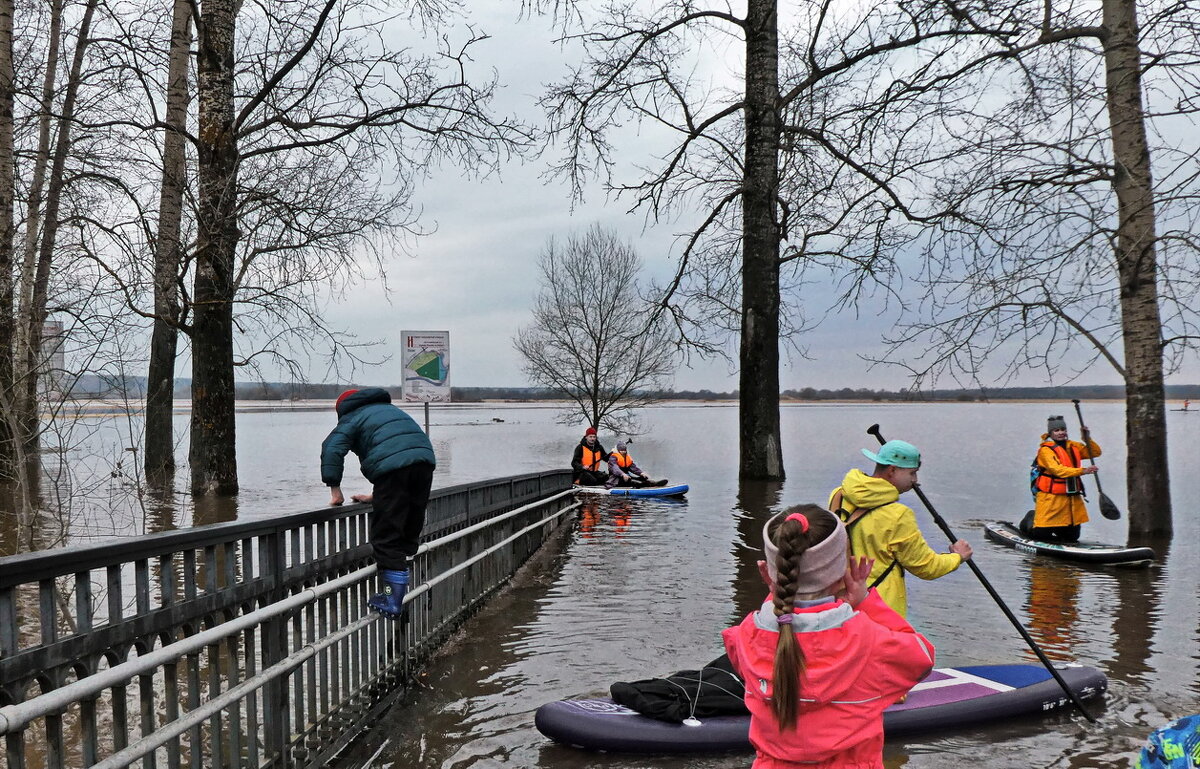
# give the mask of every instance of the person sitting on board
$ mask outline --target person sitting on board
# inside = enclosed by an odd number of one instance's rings
[[[1132,769],[1193,769],[1200,766],[1200,715],[1193,715],[1180,718],[1154,731],[1149,737]]]
[[[321,479],[330,489],[330,504],[335,507],[344,503],[341,487],[346,452],[352,451],[358,456],[361,470],[373,487],[372,494],[352,495],[352,501],[373,504],[369,525],[369,536],[383,589],[368,600],[369,607],[391,618],[401,618],[405,610],[403,601],[409,582],[409,566],[418,549],[436,463],[432,445],[427,435],[409,415],[391,403],[391,395],[380,387],[344,391],[334,403],[339,422],[321,445]]]
[[[1047,422],[1047,428],[1031,468],[1031,479],[1036,509],[1026,514],[1019,527],[1023,534],[1033,539],[1050,542],[1071,543],[1079,541],[1082,524],[1089,521],[1081,476],[1097,473],[1095,465],[1084,467],[1081,459],[1099,457],[1102,452],[1098,444],[1092,440],[1086,425],[1081,428],[1085,443],[1069,440],[1066,422],[1062,416],[1050,416]]]
[[[962,539],[951,544],[949,553],[938,553],[932,549],[919,529],[914,511],[898,501],[899,495],[917,486],[917,473],[921,463],[920,454],[916,447],[904,441],[892,440],[882,446],[877,454],[862,448],[862,453],[876,464],[870,477],[857,468],[849,471],[838,488],[831,493],[829,507],[848,527],[852,554],[874,559],[870,585],[878,589],[880,595],[888,605],[903,617],[907,611],[907,594],[904,576],[906,571],[922,579],[931,580],[951,573],[972,556],[972,547]]]
[[[609,454],[598,441],[596,427],[588,427],[582,439],[575,449],[572,457],[571,466],[573,472],[572,482],[579,485],[598,486],[605,485],[609,477],[601,468],[607,463]]]
[[[866,583],[872,568],[872,559],[848,555],[848,534],[840,518],[816,505],[798,505],[775,515],[763,527],[765,563],[759,562],[772,591],[766,602],[738,625],[723,631],[724,644],[732,666],[745,682],[744,701],[751,714],[749,736],[756,753],[755,769],[854,767],[864,769],[883,769],[883,711],[901,698],[934,667],[935,650],[931,643],[915,630]]]
[[[651,480],[636,464],[627,449],[627,441],[618,441],[614,450],[608,457],[609,476],[605,486],[611,489],[618,486],[627,487],[639,487],[662,486],[666,484],[666,480],[658,481]]]

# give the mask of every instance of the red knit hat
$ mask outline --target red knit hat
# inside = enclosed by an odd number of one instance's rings
[[[339,395],[335,402],[335,411],[345,399],[359,390],[356,389],[351,389],[345,391]]]
[[[595,435],[597,434],[597,430],[593,427],[588,427],[585,431],[585,436],[590,435]]]

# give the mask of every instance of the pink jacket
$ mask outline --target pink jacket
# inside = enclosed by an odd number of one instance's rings
[[[856,611],[842,601],[797,609],[793,626],[807,666],[800,683],[800,716],[795,729],[783,730],[777,724],[770,706],[771,680],[779,628],[770,601],[736,626],[722,631],[726,649],[734,667],[746,681],[745,702],[751,714],[750,739],[757,753],[754,769],[772,769],[802,765],[807,769],[882,769],[883,710],[898,700],[934,667],[934,647],[872,590]]]

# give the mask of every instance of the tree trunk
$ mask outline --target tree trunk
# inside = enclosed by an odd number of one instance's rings
[[[145,417],[144,468],[147,478],[157,482],[169,479],[174,474],[173,395],[180,315],[180,302],[178,284],[181,250],[180,236],[183,198],[186,185],[186,140],[183,130],[186,124],[188,101],[188,71],[191,40],[191,6],[189,0],[175,0],[173,16],[165,120],[170,127],[164,133],[163,166],[157,239],[154,244],[154,295],[155,311],[148,366]]]
[[[36,269],[39,239],[42,229],[42,210],[47,182],[47,173],[50,165],[52,124],[54,119],[54,104],[56,81],[59,65],[63,4],[61,0],[50,2],[50,18],[47,50],[38,115],[38,138],[26,204],[26,220],[23,265],[21,272],[20,301],[23,308],[31,305]],[[19,328],[17,332],[23,336],[19,346],[24,350],[28,345],[24,337],[25,329]]]
[[[238,235],[236,216],[238,152],[234,121],[234,47],[236,0],[205,0],[198,25],[199,46],[197,91],[199,108],[198,171],[199,180],[196,267],[193,301],[192,349],[193,365],[190,461],[193,494],[228,495],[238,492],[235,439],[232,302],[234,290],[233,271]]]
[[[778,38],[776,0],[749,0],[746,25],[745,166],[742,195],[743,215],[742,302],[739,387],[740,477],[744,479],[784,479],[780,438],[779,395],[779,255],[780,235],[777,217],[778,178],[778,152],[780,133],[778,78]]]
[[[1155,212],[1150,161],[1142,99],[1141,66],[1135,0],[1103,0],[1103,22],[1107,35],[1104,46],[1107,93],[1114,162],[1114,187],[1119,209],[1116,245],[1126,376],[1126,426],[1129,523],[1131,534],[1169,534],[1173,527],[1170,501],[1161,328],[1157,287]]]
[[[37,236],[38,248],[32,283],[26,305],[22,308],[19,323],[25,341],[18,351],[18,375],[21,392],[17,399],[16,418],[21,427],[21,440],[32,477],[36,477],[40,443],[38,389],[46,362],[42,349],[43,331],[48,314],[49,289],[59,227],[59,217],[66,176],[66,163],[71,147],[75,107],[90,39],[90,25],[99,0],[89,0],[84,10],[57,120],[55,144],[45,185],[46,201],[40,232]]]
[[[13,25],[14,5],[13,0],[0,0],[0,408],[7,412],[12,408],[15,389],[13,361],[14,323],[14,289],[13,278],[14,256],[14,197],[15,191]],[[18,479],[16,441],[7,419],[0,419],[0,483],[6,484]]]

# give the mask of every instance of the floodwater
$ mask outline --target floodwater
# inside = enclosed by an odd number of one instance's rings
[[[540,556],[538,563],[469,622],[450,651],[427,668],[422,684],[384,717],[366,754],[378,752],[377,766],[458,769],[487,767],[748,768],[752,755],[634,756],[589,753],[548,742],[532,726],[535,708],[548,700],[604,695],[613,681],[641,679],[699,666],[721,653],[720,632],[757,604],[764,592],[755,569],[757,533],[770,513],[797,502],[822,502],[850,467],[870,468],[859,449],[878,445],[865,429],[877,422],[885,436],[914,442],[923,450],[922,489],[957,535],[973,543],[979,568],[1051,660],[1095,665],[1110,678],[1105,703],[1089,703],[1098,723],[1068,711],[886,744],[887,767],[1130,767],[1148,732],[1177,716],[1200,712],[1200,532],[1193,506],[1200,493],[1195,452],[1200,415],[1170,411],[1171,468],[1176,530],[1172,543],[1155,543],[1161,558],[1149,568],[1082,567],[1030,557],[985,541],[980,527],[988,520],[1016,520],[1029,506],[1028,467],[1048,414],[1067,414],[1073,438],[1078,432],[1071,403],[1002,403],[793,405],[783,407],[785,483],[737,483],[737,411],[730,405],[663,406],[644,412],[645,431],[631,443],[631,454],[649,474],[692,485],[686,501],[598,500],[582,509],[559,549]],[[430,430],[439,459],[436,487],[565,465],[582,430],[556,424],[553,407],[481,404],[433,409]],[[319,442],[333,421],[323,412],[239,414],[242,496],[217,516],[245,518],[321,506],[328,499],[318,477]],[[1038,661],[968,568],[934,582],[909,578],[909,620],[933,641],[940,666]],[[1125,511],[1123,403],[1084,403],[1088,423],[1106,453],[1098,460],[1105,492]],[[1124,543],[1127,522],[1105,520],[1096,512],[1084,538]],[[905,495],[930,543],[941,551],[947,540],[912,493]],[[367,489],[350,461],[344,486],[348,494]],[[207,518],[211,512],[183,507],[173,526]]]

